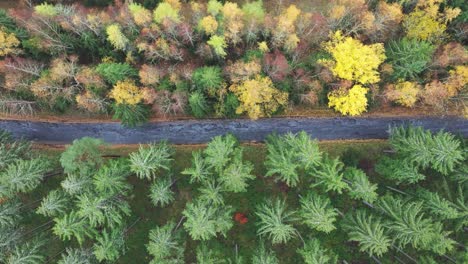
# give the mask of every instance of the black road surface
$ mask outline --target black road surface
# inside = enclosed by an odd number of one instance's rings
[[[232,133],[242,141],[263,141],[268,134],[275,132],[279,134],[290,132],[306,131],[314,138],[322,140],[357,139],[383,139],[388,137],[388,128],[395,125],[408,124],[418,125],[433,131],[443,130],[468,137],[468,120],[456,117],[447,117],[443,118],[433,117],[388,117],[384,118],[276,118],[262,119],[254,121],[246,119],[217,120],[191,120],[150,123],[136,128],[126,128],[117,123],[61,123],[0,120],[0,128],[11,132],[15,137],[27,139],[46,144],[65,144],[86,136],[100,138],[109,143],[116,144],[126,144],[147,143],[155,141],[165,140],[177,144],[187,144],[206,143],[214,136]]]

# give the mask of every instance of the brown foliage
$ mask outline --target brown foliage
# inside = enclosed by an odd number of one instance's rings
[[[154,104],[152,109],[156,114],[164,116],[171,114],[171,115],[182,114],[185,112],[185,108],[187,104],[187,95],[183,92],[179,92],[177,91],[172,93],[166,90],[162,90],[157,92]]]
[[[455,42],[451,42],[438,48],[434,56],[434,65],[446,68],[445,67],[456,65],[460,65],[468,62],[468,53],[464,47],[459,43]]]
[[[263,68],[264,70],[273,81],[280,81],[284,80],[289,73],[290,71],[287,59],[286,58],[280,51],[276,49],[273,53],[271,53],[265,54],[263,62]]]

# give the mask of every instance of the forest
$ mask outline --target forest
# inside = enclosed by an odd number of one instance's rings
[[[0,11],[0,110],[5,116],[57,115],[105,118],[110,116],[128,126],[135,126],[155,117],[171,118],[246,117],[254,119],[276,115],[298,115],[315,116],[319,110],[329,114],[356,116],[367,113],[407,113],[467,115],[468,54],[466,50],[468,23],[467,4],[461,0],[371,0],[297,1],[247,1],[242,3],[215,0],[203,1],[155,0],[135,1],[59,1],[39,2],[24,0],[17,7]]]
[[[468,188],[468,169],[466,139],[443,131],[434,133],[417,126],[391,127],[388,140],[355,143],[319,142],[304,132],[283,135],[271,134],[264,144],[242,144],[231,134],[216,137],[204,146],[178,146],[162,141],[131,148],[110,146],[98,139],[88,137],[76,140],[64,149],[40,147],[23,140],[15,140],[7,131],[0,134],[0,263],[67,263],[196,263],[200,264],[245,263],[261,264],[290,263],[467,263],[468,198],[464,196]]]

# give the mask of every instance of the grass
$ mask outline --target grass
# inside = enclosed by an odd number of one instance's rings
[[[145,245],[148,240],[149,231],[156,226],[165,224],[169,220],[179,221],[186,203],[196,195],[197,186],[189,184],[188,177],[180,175],[181,171],[191,165],[191,152],[205,146],[175,146],[176,151],[173,169],[177,182],[174,188],[176,192],[176,200],[170,205],[164,208],[157,208],[150,203],[148,198],[150,182],[145,180],[140,180],[133,176],[128,179],[134,188],[130,202],[133,214],[128,222],[131,227],[128,232],[126,242],[127,250],[125,255],[121,257],[118,263],[149,263],[150,257],[146,251]],[[249,257],[256,248],[259,242],[257,235],[256,218],[254,212],[255,207],[261,202],[272,197],[278,197],[286,200],[290,209],[296,209],[299,205],[299,193],[305,193],[309,188],[303,177],[302,184],[295,188],[289,188],[268,178],[263,177],[265,172],[264,162],[266,151],[264,144],[244,144],[244,158],[254,163],[254,173],[257,177],[250,184],[247,192],[227,195],[226,202],[235,208],[237,212],[243,212],[248,218],[248,223],[244,225],[236,223],[228,234],[227,238],[219,237],[215,240],[209,242],[210,248],[221,248],[225,255],[233,255],[237,244],[240,255]],[[347,165],[360,165],[371,173],[372,169],[365,167],[373,164],[375,160],[387,146],[386,141],[376,140],[370,141],[342,141],[320,142],[320,148],[332,156],[341,156]],[[305,238],[309,236],[318,237],[326,247],[331,248],[343,258],[349,260],[358,260],[367,261],[368,257],[358,252],[355,246],[348,243],[344,233],[337,231],[327,234],[313,232],[301,225],[297,225],[301,236]],[[295,250],[301,246],[301,240],[297,238],[286,245],[273,246],[281,263],[300,263],[301,261]],[[63,176],[55,176],[47,179],[34,193],[27,197],[26,203],[36,201],[45,195],[50,189],[58,188]],[[52,235],[52,242],[46,247],[47,255],[55,260],[69,243],[64,243]],[[118,156],[124,156],[131,152],[136,150],[137,146],[107,147],[103,149],[103,155]],[[35,146],[35,152],[48,156],[58,164],[58,158],[63,148],[55,148],[40,146]],[[343,194],[332,198],[335,206],[344,211],[356,202],[346,199]],[[195,260],[195,251],[198,243],[187,238],[186,251],[186,259],[189,263]],[[34,228],[50,220],[31,213],[27,219],[29,228]],[[53,227],[51,223],[38,230],[47,230]],[[380,182],[381,180],[370,174],[372,182]],[[36,202],[31,208],[38,205]]]

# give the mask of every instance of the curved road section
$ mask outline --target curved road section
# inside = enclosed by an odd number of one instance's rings
[[[23,121],[0,120],[0,128],[11,132],[15,137],[27,139],[46,144],[66,144],[85,136],[99,138],[109,143],[116,144],[128,144],[147,143],[155,141],[165,140],[177,144],[189,144],[206,143],[214,136],[232,133],[242,141],[263,141],[268,134],[275,132],[279,134],[290,132],[306,131],[314,138],[322,140],[357,139],[383,139],[388,137],[388,127],[393,126],[407,124],[417,125],[433,131],[445,130],[468,138],[468,120],[456,117],[448,117],[444,118],[432,117],[410,118],[388,117],[386,118],[272,118],[253,121],[248,119],[212,120],[191,120],[150,123],[137,128],[126,128],[117,123],[62,123]]]

